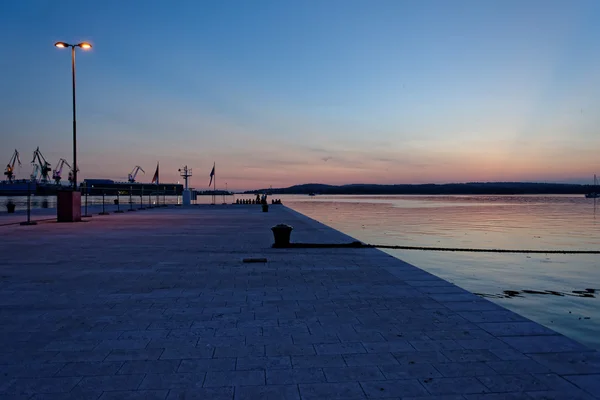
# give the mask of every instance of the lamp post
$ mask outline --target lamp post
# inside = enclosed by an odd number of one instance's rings
[[[72,65],[72,89],[73,111],[73,167],[72,165],[73,173],[73,183],[74,191],[78,190],[77,189],[77,173],[78,169],[77,162],[76,129],[76,94],[75,87],[76,89],[75,68],[75,48],[78,47],[85,50],[92,48],[91,44],[86,42],[82,42],[77,44],[72,45],[65,42],[57,42],[53,45],[58,48],[65,48],[69,47],[73,50],[71,51]]]

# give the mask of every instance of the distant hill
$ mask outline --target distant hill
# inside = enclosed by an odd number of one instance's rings
[[[369,184],[351,184],[338,186],[313,183],[297,185],[286,188],[277,188],[246,191],[246,194],[262,193],[283,194],[307,194],[311,193],[320,194],[367,194],[371,195],[394,194],[410,194],[433,195],[463,194],[467,195],[478,194],[507,195],[530,194],[583,194],[593,191],[592,185],[548,183],[504,182],[474,182],[472,183],[428,184],[403,184],[391,185]]]

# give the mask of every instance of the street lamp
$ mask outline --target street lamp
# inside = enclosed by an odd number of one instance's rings
[[[75,46],[85,50],[93,48],[91,44],[86,42],[82,42],[74,45],[63,42],[57,42],[53,45],[58,48],[64,48],[71,47],[72,63],[72,88],[73,110],[73,167],[72,165],[73,173],[73,185],[75,192],[77,189],[77,173],[78,169],[77,164],[76,127],[76,100],[75,89],[76,85],[75,72]]]

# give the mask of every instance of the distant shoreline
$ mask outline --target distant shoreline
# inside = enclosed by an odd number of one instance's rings
[[[309,184],[297,185],[286,188],[274,188],[245,191],[244,194],[269,193],[275,195],[286,194],[307,195],[311,194],[322,195],[416,195],[513,195],[540,194],[550,195],[565,194],[578,194],[583,195],[598,190],[591,185],[548,183],[493,182],[483,183],[422,184],[379,185],[373,184],[359,184],[341,185]]]

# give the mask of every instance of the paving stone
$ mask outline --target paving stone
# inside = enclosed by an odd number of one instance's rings
[[[565,392],[576,392],[579,390],[578,387],[566,379],[566,376],[560,376],[556,374],[550,373],[544,373],[540,374],[532,374],[536,379],[544,384],[549,390]]]
[[[160,373],[164,374],[177,372],[178,369],[181,362],[180,360],[137,360],[133,361],[125,361],[117,373],[121,375],[125,374]]]
[[[6,379],[9,378],[17,378],[50,377],[54,375],[66,365],[63,363],[36,363],[34,364],[23,364],[7,365],[4,369],[0,368],[0,375]],[[1,392],[1,385],[0,390]]]
[[[322,369],[318,368],[295,368],[293,369],[285,369],[267,370],[266,375],[266,381],[268,385],[284,385],[304,383],[314,383],[325,382],[326,379]]]
[[[386,339],[378,332],[357,332],[353,330],[346,330],[341,332],[337,332],[336,334],[341,342],[362,342],[364,346],[366,343],[380,342],[384,342]]]
[[[220,358],[218,359],[187,359],[181,360],[177,372],[184,373],[192,373],[214,371],[231,371],[235,369],[236,365],[236,358]],[[175,362],[179,363],[179,360],[172,360]]]
[[[284,369],[291,368],[291,361],[289,356],[281,356],[277,357],[243,357],[237,358],[236,370],[255,370],[278,369]]]
[[[148,399],[149,400],[165,400],[168,394],[168,390],[137,390],[133,391],[118,391],[104,392],[99,400],[142,400]]]
[[[133,340],[146,339],[150,340],[155,339],[166,338],[171,331],[172,330],[165,329],[163,330],[151,330],[129,331],[117,331],[121,333],[120,334],[117,339]],[[115,339],[113,338],[105,338],[108,339]]]
[[[508,310],[499,309],[495,309],[490,311],[465,311],[457,312],[460,316],[471,322],[478,323],[485,323],[487,322],[492,323],[499,322],[528,321],[527,319],[513,312]]]
[[[346,363],[343,357],[339,355],[316,355],[314,356],[292,356],[292,362],[293,368],[309,368],[313,367],[317,368],[328,367],[337,367],[346,366]]]
[[[27,395],[28,400],[98,400],[103,393],[102,391],[80,391],[75,388],[69,392],[57,393],[37,393],[30,397]],[[11,397],[7,397],[6,400],[11,399]],[[3,396],[3,400],[5,399]]]
[[[402,396],[402,397],[409,396],[424,396],[429,394],[421,384],[417,380],[411,379],[405,379],[403,380],[390,380],[380,381],[360,382],[361,385],[368,398],[386,398]]]
[[[300,400],[299,391],[297,385],[270,385],[268,386],[244,386],[236,387],[235,392],[235,400],[252,400],[256,399],[271,400]]]
[[[478,326],[495,336],[501,337],[502,336],[529,336],[552,335],[557,335],[556,332],[541,325],[534,322],[524,321],[526,322],[497,322],[479,323]]]
[[[596,352],[566,352],[564,353],[531,354],[531,358],[541,364],[548,367],[554,372],[561,374],[595,374],[600,373],[600,353]]]
[[[526,360],[530,360],[529,356],[523,354],[514,349],[510,348],[493,348],[487,350],[499,359],[502,360],[507,361]]]
[[[529,392],[525,393],[532,399],[539,400],[593,400],[597,397],[593,397],[582,391],[576,390],[574,391],[563,392],[559,391],[541,391]]]
[[[455,340],[462,348],[470,350],[487,349],[487,350],[496,349],[512,349],[507,344],[498,338],[493,337],[488,339],[481,339],[477,338],[464,340]]]
[[[76,377],[81,376],[112,375],[116,374],[123,364],[123,362],[76,362],[74,363],[68,363],[56,373],[56,376],[67,376]]]
[[[139,387],[140,390],[184,389],[202,388],[204,382],[205,374],[196,372],[194,373],[177,373],[155,374],[151,373],[146,375]]]
[[[271,345],[267,344],[265,347],[267,356],[304,356],[315,355],[316,353],[313,345],[306,345],[284,344],[275,344]]]
[[[442,395],[440,396],[417,396],[415,397],[411,396],[405,397],[401,397],[401,400],[465,400],[465,397],[464,397],[460,395]]]
[[[77,385],[77,389],[83,391],[95,391],[99,390],[106,391],[121,391],[136,390],[144,378],[145,375],[141,374],[135,375],[121,375],[99,376],[89,376],[81,378]]]
[[[531,353],[548,353],[571,352],[591,350],[581,344],[573,340],[563,336],[555,335],[557,336],[525,336],[503,337],[502,340],[512,347],[526,354]]]
[[[347,354],[366,353],[365,349],[361,343],[334,343],[330,344],[315,344],[314,347],[317,354],[322,355],[343,354]]]
[[[412,347],[418,351],[444,350],[457,350],[464,348],[454,340],[424,340],[420,341],[416,340],[410,340],[409,342]],[[400,351],[406,351],[405,349]]]
[[[490,351],[485,349],[483,350],[443,350],[442,353],[450,360],[454,362],[466,362],[489,361],[496,361],[500,359]]]
[[[508,361],[502,361],[486,362],[487,366],[491,367],[493,370],[502,375],[508,374],[531,373],[547,373],[552,371],[549,368],[533,360],[529,359],[519,360],[518,362]]]
[[[52,351],[87,351],[94,350],[100,342],[96,340],[73,340],[69,341],[56,341],[52,342],[45,346],[43,350]]]
[[[197,339],[196,347],[222,347],[231,346],[250,345],[250,344],[259,345],[254,343],[250,343],[246,341],[246,336],[216,336],[214,337],[201,337]]]
[[[458,394],[481,393],[490,392],[476,377],[453,377],[451,378],[430,378],[420,379],[420,383],[426,388],[429,393],[436,395],[453,395]]]
[[[193,359],[212,358],[215,353],[215,349],[212,347],[182,347],[178,348],[174,348],[162,349],[152,349],[157,350],[161,360],[186,359]]]
[[[186,390],[176,389],[170,390],[167,399],[168,400],[233,400],[234,394],[234,387],[217,387],[213,388],[202,388],[190,390]]]
[[[473,394],[467,394],[463,396],[467,400],[529,400],[532,398],[528,394],[521,392],[516,392],[514,393],[495,393]]]
[[[499,306],[489,301],[483,300],[476,300],[474,301],[465,301],[443,302],[444,306],[451,310],[459,312],[488,311],[505,311]]]
[[[167,338],[193,338],[210,337],[214,337],[217,329],[213,328],[196,328],[194,329],[176,329],[168,330]],[[222,333],[219,334],[222,336],[229,336]],[[243,336],[236,332],[236,336]],[[153,331],[147,331],[150,332],[155,332]],[[158,332],[163,332],[161,331],[155,331]]]
[[[387,341],[362,343],[364,347],[368,353],[387,353],[404,352],[415,351],[415,349],[408,341],[402,340],[395,340],[393,341]]]
[[[319,400],[324,399],[339,400],[343,400],[366,399],[365,395],[360,385],[355,382],[349,382],[347,383],[323,383],[301,384],[298,385],[302,400]]]
[[[254,385],[265,385],[265,371],[259,370],[246,370],[242,371],[211,371],[207,372],[203,387],[219,387],[231,385],[237,386]]]
[[[379,366],[379,368],[384,374],[386,379],[405,379],[420,378],[441,377],[442,375],[431,364],[425,363],[416,363],[412,364],[384,365]]]
[[[10,395],[21,394],[27,394],[32,395],[38,393],[60,393],[69,392],[79,383],[82,378],[78,377],[48,377],[46,378],[19,378],[11,381],[4,390],[5,393]]]
[[[96,348],[98,350],[107,349],[111,350],[118,349],[142,349],[146,347],[150,343],[150,339],[118,339],[114,340],[104,340],[99,343]]]
[[[222,346],[216,347],[214,351],[214,358],[229,357],[256,357],[265,356],[265,346],[261,345],[249,345],[241,344],[243,345]],[[183,358],[192,358],[190,357],[180,357]],[[213,349],[210,347],[206,349]]]
[[[251,345],[273,345],[278,344],[287,345],[291,345],[293,344],[291,335],[272,335],[270,336],[250,336],[246,337],[246,344]]]
[[[159,349],[182,348],[188,347],[194,348],[198,342],[198,338],[157,338],[149,341],[145,347],[149,349],[157,348]]]
[[[576,375],[566,376],[565,378],[585,391],[592,394],[600,395],[600,374],[589,374],[585,375]]]
[[[354,382],[361,381],[382,380],[386,379],[377,366],[355,366],[353,367],[322,368],[328,382]]]
[[[304,345],[311,344],[309,345],[318,344],[328,344],[339,343],[340,341],[336,334],[323,335],[319,335],[293,334],[292,336],[294,344],[300,345]]]
[[[143,360],[157,360],[163,353],[164,349],[133,349],[131,350],[114,350],[110,351],[110,354],[106,357],[105,361],[120,361]]]
[[[518,375],[503,375],[483,376],[478,378],[485,386],[489,388],[491,392],[520,392],[527,391],[546,390],[550,389],[541,381],[530,374],[520,374]]]
[[[441,294],[431,294],[430,297],[436,301],[443,303],[460,302],[475,301],[479,298],[477,296],[468,292],[463,293]]]
[[[110,352],[109,350],[94,350],[90,351],[64,351],[60,352],[53,357],[51,361],[54,362],[60,362],[64,363],[71,362],[97,362],[104,361],[108,356]]]
[[[394,352],[393,355],[400,364],[430,363],[445,362],[450,362],[449,358],[447,357],[439,351],[416,351],[412,352]]]
[[[276,327],[267,327],[260,329],[262,332],[262,336],[268,337],[269,336],[291,335],[296,334],[306,335],[310,334],[307,326],[280,326]],[[246,337],[251,336],[247,332]]]
[[[397,359],[390,353],[371,353],[369,354],[354,354],[344,355],[343,358],[348,366],[358,366],[381,365],[393,365],[398,364]]]

